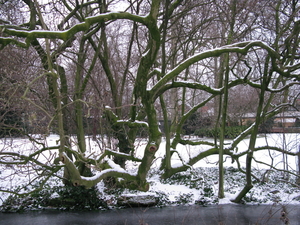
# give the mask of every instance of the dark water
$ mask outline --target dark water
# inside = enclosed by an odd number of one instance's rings
[[[185,225],[213,225],[217,224],[224,225],[255,225],[264,225],[268,224],[273,225],[277,225],[284,224],[281,219],[282,206],[250,206],[229,204],[231,205],[222,205],[205,207],[193,205],[194,206],[181,206],[158,208],[132,208],[126,209],[91,212],[72,212],[48,211],[40,211],[21,213],[0,213],[0,224],[7,224],[12,225],[16,224],[25,225],[100,225]],[[290,225],[300,225],[300,205],[286,205],[287,217]]]

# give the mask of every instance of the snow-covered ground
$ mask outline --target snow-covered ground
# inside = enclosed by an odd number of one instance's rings
[[[189,171],[180,173],[173,180],[169,179],[165,181],[161,181],[159,168],[161,160],[164,155],[165,142],[163,141],[159,149],[156,154],[156,159],[153,164],[148,179],[151,185],[150,190],[146,193],[124,190],[123,195],[154,195],[158,196],[171,204],[193,203],[210,204],[216,203],[221,204],[231,203],[230,199],[233,199],[242,189],[245,183],[245,176],[234,169],[238,166],[229,159],[225,161],[224,165],[227,169],[225,173],[225,199],[217,199],[218,187],[218,155],[210,156],[200,161]],[[253,189],[247,195],[246,202],[257,204],[272,204],[276,202],[287,204],[299,204],[300,202],[294,198],[300,196],[300,189],[286,182],[279,182],[281,174],[279,173],[270,172],[268,181],[263,185],[259,184],[255,184]],[[8,166],[0,165],[0,189],[8,189],[12,190],[23,184],[34,181],[35,176],[31,171],[30,165]],[[263,146],[267,145],[280,147],[291,152],[297,152],[300,144],[300,134],[269,134],[266,136],[261,136],[257,138],[256,146]],[[288,170],[296,172],[298,166],[297,157],[293,156],[287,156],[283,157],[282,153],[267,150],[263,150],[254,153],[254,157],[258,160],[272,165],[277,168],[283,169],[288,165]],[[12,151],[24,154],[28,154],[33,151],[33,147],[40,148],[40,145],[33,146],[29,140],[24,138],[17,138],[13,139],[0,139],[0,152],[5,152]],[[187,146],[179,145],[177,149],[178,153],[185,162],[194,155],[202,151],[206,150],[207,146]],[[44,163],[52,164],[58,153],[53,149],[35,156]],[[99,142],[92,141],[92,138],[87,138],[87,145],[89,149],[85,155],[96,156],[101,152]],[[51,135],[48,137],[40,137],[40,141],[47,147],[56,146],[60,137],[56,135]],[[266,170],[271,168],[264,164],[253,162],[252,166],[256,176],[262,178]],[[137,149],[136,156],[142,158],[146,141],[142,139],[136,143]],[[239,144],[236,150],[239,153],[247,150],[249,139],[245,139],[242,143]],[[173,167],[183,164],[176,153],[172,159],[172,165]],[[136,172],[137,167],[137,163],[127,162],[127,169],[132,172]],[[108,200],[114,197],[104,193],[104,184],[99,182],[98,187],[99,190]],[[0,191],[0,206],[9,194]],[[245,157],[242,157],[240,161],[242,167],[245,167]],[[60,185],[54,181],[51,180],[49,185]],[[230,143],[230,139],[226,142]]]
[[[214,155],[205,158],[194,165],[193,170],[196,172],[183,172],[182,174],[187,176],[191,173],[198,177],[191,177],[195,180],[200,179],[204,181],[196,183],[201,187],[193,188],[187,187],[187,185],[162,183],[159,179],[159,174],[156,173],[148,178],[152,184],[149,193],[162,193],[169,197],[170,201],[175,202],[181,197],[188,196],[192,196],[194,202],[204,198],[211,203],[216,202],[216,198],[218,191],[218,155]],[[293,198],[300,196],[300,188],[294,187],[287,183],[281,183],[275,180],[279,180],[278,173],[274,173],[269,176],[269,182],[264,185],[255,185],[248,195],[247,202],[257,204],[272,204],[275,202],[279,202],[287,204],[300,204],[299,200]],[[290,152],[296,152],[300,151],[300,134],[269,134],[266,136],[262,135],[257,138],[256,145],[258,147],[269,145],[283,148]],[[254,152],[254,157],[258,160],[272,165],[277,168],[282,169],[286,168],[284,161],[286,162],[290,171],[296,171],[298,167],[298,161],[296,156],[285,156],[283,160],[283,153],[266,150]],[[242,189],[246,181],[239,173],[229,172],[225,174],[225,198],[217,200],[218,204],[225,204],[232,203],[230,200],[234,198]],[[198,153],[206,148],[202,146],[186,146],[180,145],[177,149],[182,159],[187,161],[189,158]],[[268,168],[270,170],[270,166],[252,161],[252,166],[255,173],[260,179]],[[163,142],[156,154],[157,159],[152,166],[154,168],[159,168],[160,162],[164,152],[165,142]],[[237,146],[237,154],[247,150],[250,139],[246,139]],[[230,169],[237,168],[236,162],[232,163],[231,159],[228,158],[224,163],[225,167]],[[175,156],[172,161],[172,167],[177,166],[182,164],[179,158]],[[245,168],[246,155],[240,158],[240,165]],[[206,193],[202,190],[209,185],[214,194]],[[228,144],[231,142],[228,139]],[[205,178],[206,175],[210,178]]]

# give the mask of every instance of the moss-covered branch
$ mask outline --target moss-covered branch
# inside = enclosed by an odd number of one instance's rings
[[[81,176],[76,166],[75,165],[68,156],[64,153],[59,157],[61,157],[61,161],[64,163],[68,170],[70,174],[70,179],[71,183],[75,186],[83,186],[87,188],[90,188],[94,186],[102,180],[108,177],[122,178],[127,182],[123,182],[123,183],[127,183],[129,189],[130,188],[139,190],[143,191],[147,191],[149,188],[149,184],[143,184],[139,183],[137,177],[131,174],[130,174],[120,167],[113,168],[109,169],[105,169],[94,176],[90,177],[87,177]]]
[[[177,76],[184,70],[193,64],[200,61],[204,59],[221,56],[222,54],[229,53],[239,53],[243,55],[247,54],[248,51],[252,48],[259,47],[266,50],[270,56],[272,58],[275,60],[279,60],[280,56],[277,52],[265,43],[261,41],[250,41],[246,42],[242,42],[234,44],[228,45],[215,49],[205,51],[195,55],[189,58],[180,64],[171,71],[164,76],[161,80],[157,82],[151,90],[150,92],[150,96],[156,96],[160,89],[164,87],[165,85],[166,84]]]
[[[141,162],[142,160],[133,156],[130,154],[126,154],[121,152],[117,152],[109,149],[105,149],[104,153],[98,158],[100,159],[97,159],[98,164],[99,163],[107,156],[113,156],[123,158],[127,160],[129,160],[137,162]]]
[[[151,26],[151,21],[145,17],[135,15],[125,12],[112,12],[110,13],[102,14],[97,16],[89,17],[85,18],[84,22],[75,25],[69,29],[64,31],[56,31],[40,30],[36,30],[12,29],[4,25],[0,26],[0,29],[4,34],[14,36],[21,38],[25,38],[25,42],[18,41],[14,39],[10,38],[2,37],[0,39],[0,46],[3,47],[9,44],[15,44],[21,47],[26,48],[30,46],[32,40],[39,38],[56,39],[60,39],[66,41],[73,38],[75,34],[84,31],[88,31],[93,24],[106,22],[111,20],[122,19],[126,19],[138,22],[143,24],[147,26]]]

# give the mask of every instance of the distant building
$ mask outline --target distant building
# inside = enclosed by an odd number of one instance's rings
[[[274,124],[272,130],[272,132],[300,132],[300,111],[290,110],[292,111],[285,111],[278,114],[274,117]],[[242,125],[247,125],[247,124],[255,121],[255,118],[256,114],[254,113],[246,113],[242,118]]]

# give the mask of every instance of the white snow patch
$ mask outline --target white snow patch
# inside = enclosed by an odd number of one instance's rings
[[[153,163],[151,168],[158,172],[150,176],[148,180],[150,184],[150,189],[147,193],[141,192],[131,192],[127,190],[123,193],[138,195],[163,193],[168,196],[169,200],[172,202],[182,195],[192,195],[195,201],[204,196],[202,188],[189,188],[188,186],[180,184],[165,184],[161,182],[159,175],[159,168],[162,157],[165,155],[165,141],[162,142],[156,154],[156,159]],[[300,196],[300,192],[299,188],[288,189],[283,182],[277,185],[261,186],[256,184],[251,190],[248,197],[263,202],[259,204],[272,204],[278,200],[285,204],[300,204],[300,201],[294,198]],[[0,167],[0,189],[8,189],[12,190],[18,186],[31,181],[35,179],[34,174],[28,173],[29,167],[22,167],[22,165],[14,165],[10,167],[2,164]],[[261,136],[257,138],[256,147],[269,145],[272,146],[284,147],[286,151],[293,152],[298,152],[300,141],[300,134],[269,134],[265,137]],[[37,144],[33,146],[28,139],[22,138],[16,138],[12,139],[0,139],[0,152],[15,152],[27,155],[40,148]],[[210,146],[188,146],[178,145],[176,150],[180,155],[180,157],[175,153],[172,158],[172,167],[180,166],[185,163],[192,157],[203,151],[207,150]],[[210,177],[203,178],[211,187],[216,196],[218,189],[217,179],[213,181],[209,180],[216,175],[218,163],[218,155],[213,155],[205,158],[193,166],[194,169],[198,168],[216,168],[216,170],[211,172]],[[274,151],[266,149],[267,150],[258,151],[254,153],[255,159],[270,163],[270,155],[273,159],[273,165],[280,169],[284,167],[282,154]],[[243,187],[245,183],[244,177],[236,186],[229,182],[225,183],[225,198],[217,200],[219,204],[226,204],[230,203]],[[52,164],[54,159],[57,154],[57,150],[50,150],[36,156],[40,161],[44,163]],[[59,141],[59,136],[52,134],[46,137],[42,135],[38,137],[43,144],[49,147],[56,146]],[[147,139],[140,139],[135,143],[136,147],[135,157],[142,158],[144,154]],[[105,171],[97,172],[96,177],[88,178],[84,177],[83,179],[94,179],[102,175],[106,172],[113,171],[124,172],[126,171],[109,159],[109,163],[112,169]],[[287,156],[283,159],[287,162],[290,171],[297,171],[298,162],[296,156]],[[136,174],[139,163],[128,161],[126,165],[127,169],[127,173]],[[246,151],[249,143],[249,139],[245,139],[238,145],[236,154]],[[253,168],[258,170],[269,169],[268,166],[253,161]],[[89,139],[91,151],[97,151],[101,152],[97,143],[94,143],[92,139]],[[236,162],[232,163],[228,158],[224,163],[224,167],[230,167],[237,168]],[[0,205],[8,197],[8,193],[0,192]],[[97,186],[101,193],[105,189],[102,181]],[[246,155],[240,159],[241,167],[245,166]],[[113,196],[106,195],[108,200]],[[213,141],[210,139],[205,139],[205,141]],[[260,176],[264,175],[262,170]],[[58,185],[54,183],[51,185]]]

